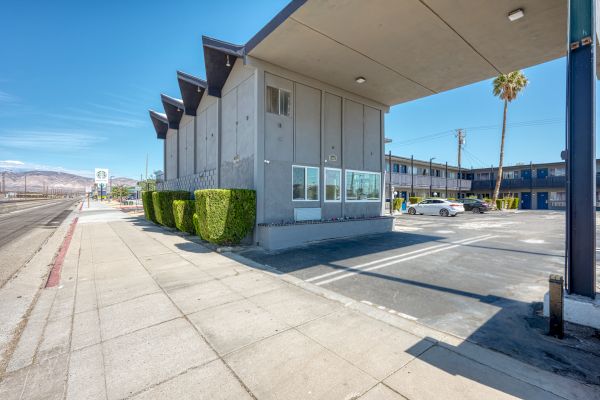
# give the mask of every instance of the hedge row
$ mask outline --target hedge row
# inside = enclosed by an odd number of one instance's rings
[[[154,210],[157,222],[162,225],[169,227],[176,228],[173,210],[173,200],[188,200],[190,196],[190,193],[186,191],[161,191],[159,192],[153,192],[152,195]]]
[[[410,204],[416,204],[422,201],[422,197],[409,197],[409,200]]]
[[[393,209],[394,211],[398,211],[402,209],[402,205],[404,200],[403,198],[395,198],[393,202]]]
[[[146,220],[156,223],[157,223],[156,216],[155,218],[154,208],[152,200],[152,195],[153,191],[143,191],[142,194],[142,200],[144,211],[144,213]]]
[[[195,234],[195,229],[193,221],[193,217],[195,209],[195,201],[191,200],[173,200],[173,211],[175,223],[176,228],[181,231],[186,233]]]
[[[147,191],[142,194],[145,215],[147,219],[165,226],[172,227],[191,234],[195,233],[203,239],[212,243],[221,244],[236,244],[242,241],[253,229],[256,216],[256,196],[255,191],[242,189],[207,189],[195,191],[195,201],[189,200],[190,194],[185,191],[165,191],[157,192]]]
[[[196,205],[196,215],[194,219],[198,235],[203,239],[209,242],[219,244],[237,244],[253,229],[256,216],[256,194],[254,190],[238,189],[207,189],[195,191]]]

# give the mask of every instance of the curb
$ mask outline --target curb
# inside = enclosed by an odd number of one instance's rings
[[[46,283],[45,288],[49,288],[54,287],[60,282],[61,273],[64,260],[69,248],[73,235],[75,229],[78,221],[78,217],[75,217],[71,223],[61,245],[50,272]]]

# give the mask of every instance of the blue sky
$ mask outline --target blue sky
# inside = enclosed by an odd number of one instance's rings
[[[10,2],[4,5],[0,22],[0,50],[3,60],[0,64],[0,167],[18,167],[56,169],[90,175],[95,167],[111,168],[111,175],[137,178],[144,172],[146,153],[149,158],[149,170],[162,169],[162,141],[157,140],[147,113],[148,107],[162,111],[160,92],[179,97],[175,72],[179,69],[205,78],[201,39],[203,34],[235,43],[244,43],[287,4],[287,0],[231,1],[220,2],[208,1],[38,1],[31,2]],[[394,140],[389,148],[396,154],[425,159],[436,156],[436,161],[456,164],[456,140],[451,131],[457,128],[467,128],[467,139],[464,166],[487,166],[497,163],[502,106],[500,101],[491,95],[491,82],[487,81],[394,107],[386,117],[386,135]],[[507,163],[556,161],[564,145],[565,60],[561,59],[525,70],[531,84],[519,99],[510,106],[506,159]]]

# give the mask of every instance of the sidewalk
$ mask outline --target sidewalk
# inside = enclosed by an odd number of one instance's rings
[[[0,399],[25,399],[364,399],[589,399],[600,398],[600,390],[541,370],[362,303],[342,297],[289,276],[276,275],[233,254],[218,254],[191,240],[106,206],[92,203],[91,209],[82,209],[57,287],[42,290],[0,384]]]

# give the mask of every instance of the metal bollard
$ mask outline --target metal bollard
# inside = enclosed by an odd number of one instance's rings
[[[564,281],[563,277],[559,275],[550,275],[549,280],[549,335],[557,337],[561,340],[564,336],[563,304],[564,297],[564,293],[563,289]]]

